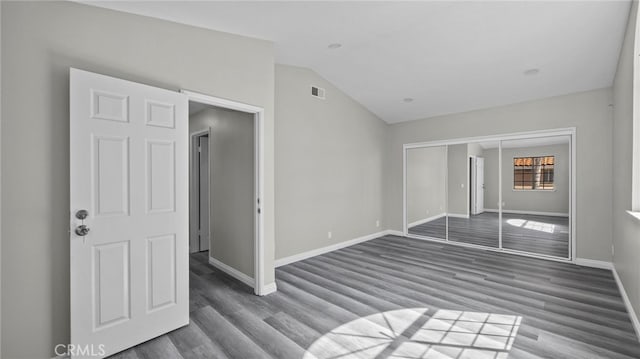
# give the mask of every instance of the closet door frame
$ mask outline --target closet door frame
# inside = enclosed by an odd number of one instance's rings
[[[503,134],[429,141],[403,144],[403,236],[410,238],[440,242],[445,242],[449,244],[463,246],[481,248],[487,250],[509,253],[518,255],[563,262],[576,262],[576,220],[577,216],[576,191],[576,127],[564,128]],[[498,211],[499,217],[499,248],[497,248],[448,240],[448,219],[446,227],[446,239],[440,239],[411,234],[410,235],[407,220],[407,150],[420,148],[493,141],[498,141],[499,173],[498,179],[499,195]],[[569,182],[570,186],[569,197],[570,220],[568,254],[566,258],[512,250],[503,248],[502,243],[502,194],[503,190],[502,175],[502,141],[546,137],[551,136],[568,136],[570,140],[569,147]],[[445,208],[448,208],[448,192],[445,203]],[[446,171],[448,177],[448,163]]]

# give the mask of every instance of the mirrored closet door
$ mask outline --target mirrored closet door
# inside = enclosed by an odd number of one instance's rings
[[[424,239],[440,240],[467,246],[477,246],[531,255],[567,259],[571,259],[571,189],[572,133],[564,134],[519,136],[473,140],[433,145],[425,144],[405,146],[405,232],[407,236]]]
[[[492,207],[493,203],[497,204],[497,200],[493,201],[493,195],[498,193],[498,182],[496,177],[499,141],[487,141],[448,145],[448,181],[449,185],[448,198],[448,240],[450,241],[496,248],[499,248],[499,230],[498,211],[485,210]],[[489,155],[488,162],[485,152]],[[490,157],[494,152],[496,157]]]
[[[410,149],[406,153],[406,216],[408,231],[411,235],[446,240],[446,202],[447,184],[446,180],[447,158],[447,146],[435,146]]]
[[[569,257],[570,172],[570,136],[552,136],[546,137],[502,141],[502,217],[503,221],[502,236],[503,248],[536,254],[565,258]]]

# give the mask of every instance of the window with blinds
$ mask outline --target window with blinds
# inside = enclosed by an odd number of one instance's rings
[[[554,156],[542,156],[538,157],[515,157],[513,160],[514,173],[513,188],[515,190],[554,190]]]

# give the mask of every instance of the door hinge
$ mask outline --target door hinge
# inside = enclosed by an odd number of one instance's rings
[[[201,153],[202,151],[201,152],[202,147],[200,146],[198,146],[198,152]]]

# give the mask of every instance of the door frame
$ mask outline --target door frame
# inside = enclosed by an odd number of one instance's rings
[[[513,254],[555,261],[576,263],[577,258],[576,221],[577,216],[576,185],[576,154],[576,127],[563,128],[491,135],[428,141],[403,144],[403,163],[402,174],[403,180],[402,184],[403,190],[403,236],[411,238],[441,242],[454,245],[479,248],[486,250]],[[448,232],[445,240],[410,234],[407,222],[407,153],[408,149],[491,141],[499,141],[499,158],[502,159],[502,150],[501,141],[542,137],[547,136],[570,136],[569,174],[570,178],[569,183],[570,187],[569,196],[570,221],[569,252],[567,258],[544,255],[502,248],[502,190],[499,191],[498,207],[499,215],[499,248],[491,247],[452,241],[448,241]],[[502,160],[498,160],[499,173],[502,174]],[[502,175],[498,175],[499,188],[502,189]]]
[[[189,196],[190,200],[195,199],[193,191],[198,190],[198,197],[200,193],[199,190],[200,178],[194,176],[196,168],[195,145],[198,138],[205,135],[210,136],[210,127],[205,130],[200,130],[190,133],[189,143],[190,151],[189,149],[190,163],[189,161],[190,169],[190,179],[189,183],[190,187]],[[190,213],[189,226],[190,224],[189,237],[189,253],[192,254],[191,248],[193,231],[192,233],[192,225],[197,225],[200,221],[193,222],[195,216]],[[209,168],[208,178],[211,179],[211,168]],[[198,205],[196,213],[200,216],[200,209]],[[211,222],[209,217],[209,232],[211,232]],[[211,183],[206,183],[209,188]],[[209,233],[209,238],[211,238],[211,234]],[[190,205],[190,212],[191,210],[191,203]]]
[[[254,213],[254,271],[253,286],[255,294],[261,296],[266,295],[274,291],[275,288],[269,288],[265,285],[264,264],[264,213],[262,209],[265,208],[264,201],[264,109],[260,107],[235,101],[183,89],[180,92],[186,95],[189,102],[196,102],[226,109],[252,114],[254,118],[254,172],[255,176],[254,185],[254,197],[256,200],[256,207]]]

